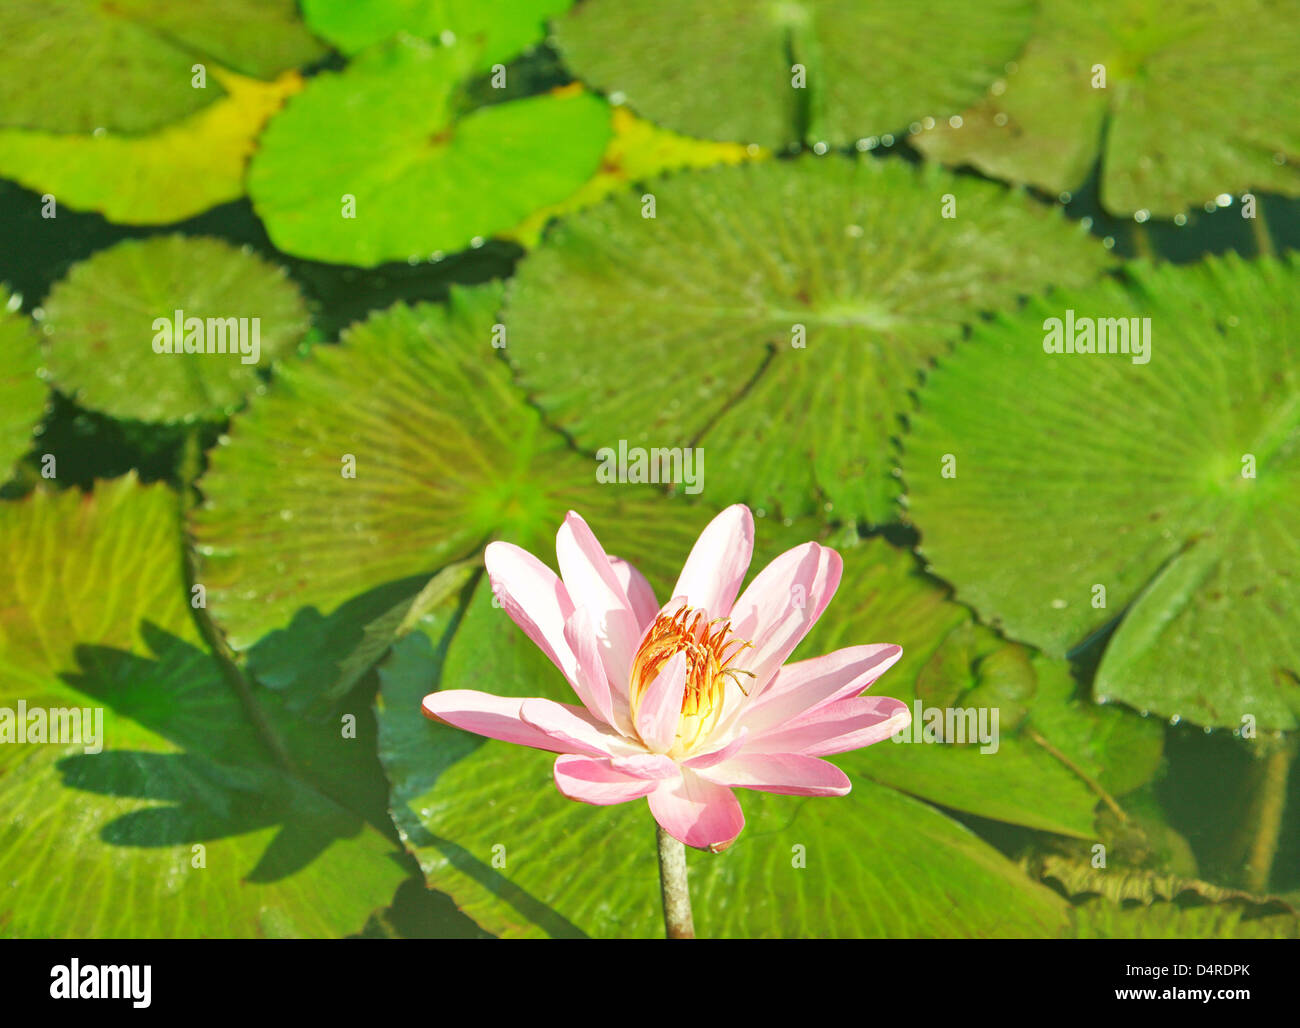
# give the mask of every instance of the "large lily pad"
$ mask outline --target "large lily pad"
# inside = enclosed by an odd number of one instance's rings
[[[950,164],[970,164],[991,175],[1057,192],[1075,190],[1084,182],[1100,157],[1100,200],[1110,212],[1126,215],[1142,210],[1167,218],[1221,195],[1253,189],[1300,195],[1300,177],[1294,160],[1300,149],[1300,70],[1293,56],[1300,47],[1300,24],[1293,4],[1258,0],[1108,0],[1082,4],[1067,0],[1044,0],[1033,37],[1011,71],[953,124],[941,123],[913,140],[925,155]]]
[[[928,0],[897,0],[866,4],[852,0],[723,0],[703,6],[690,0],[586,0],[555,25],[556,42],[574,72],[599,90],[622,93],[640,114],[667,127],[696,136],[779,147],[794,142],[845,144],[865,137],[901,131],[916,119],[953,115],[973,101],[1015,56],[1029,32],[1032,6],[1027,0],[995,0],[977,5]],[[795,64],[804,68],[804,87],[795,88]]]
[[[667,177],[648,186],[656,198],[656,218],[644,218],[642,196],[626,194],[562,222],[522,263],[508,295],[509,354],[542,407],[588,451],[620,446],[702,446],[708,459],[704,496],[717,508],[738,499],[789,517],[832,506],[838,517],[889,521],[898,488],[891,439],[900,429],[908,397],[931,358],[947,351],[966,323],[1050,282],[1083,284],[1108,262],[1102,247],[1056,213],[982,181],[955,178],[935,167],[918,171],[899,161],[828,157],[741,165]],[[955,198],[957,218],[943,218],[941,208],[946,194]]]
[[[259,131],[285,98],[302,88],[302,77],[292,70],[267,83],[215,69],[212,76],[226,87],[227,96],[180,120],[144,136],[113,134],[75,135],[23,129],[0,129],[0,173],[41,194],[50,193],[63,208],[98,211],[111,221],[130,224],[166,224],[183,220],[243,196],[245,167]]]
[[[365,628],[414,595],[434,571],[461,560],[476,561],[484,544],[496,535],[529,546],[546,546],[569,508],[586,512],[613,552],[649,560],[646,572],[658,581],[670,580],[708,513],[668,501],[650,485],[601,484],[594,463],[571,452],[511,383],[508,367],[492,347],[501,287],[494,284],[453,292],[448,306],[396,306],[346,330],[339,346],[317,346],[308,359],[280,366],[274,387],[235,420],[228,441],[212,453],[210,470],[200,483],[207,500],[192,521],[212,611],[237,651],[276,631],[252,656],[251,667],[265,682],[283,687],[306,677],[322,692],[365,637]],[[355,458],[355,477],[344,477],[347,457]]]
[[[324,51],[300,23],[293,0],[84,0],[11,0],[0,6],[0,125],[52,132],[89,133],[99,129],[131,133],[149,132],[196,111],[223,96],[222,84],[210,76],[215,66],[262,79],[318,59]],[[205,89],[192,86],[194,64],[203,64],[210,74]]]
[[[364,52],[343,72],[318,75],[267,127],[250,167],[248,190],[273,242],[287,253],[319,260],[365,265],[455,251],[516,225],[536,209],[565,200],[596,171],[610,133],[609,109],[602,99],[576,88],[478,108],[460,117],[457,91],[472,67],[473,53],[464,47],[435,46],[407,35]]]
[[[461,909],[490,931],[503,936],[652,936],[661,934],[653,822],[643,802],[596,808],[565,800],[551,780],[552,755],[479,738],[426,720],[419,711],[420,698],[433,688],[475,687],[509,696],[543,695],[567,701],[567,687],[545,658],[490,601],[490,590],[481,582],[467,614],[459,621],[450,613],[399,643],[381,670],[381,757],[393,785],[393,816],[433,887],[447,891]],[[1064,904],[977,837],[932,808],[852,773],[853,791],[845,798],[821,800],[741,792],[747,825],[736,844],[721,856],[692,852],[690,871],[697,929],[703,936],[822,937],[1044,936],[1063,930]]]
[[[0,548],[7,571],[0,582],[0,705],[10,711],[39,709],[100,710],[103,734],[44,742],[7,739],[0,749],[0,804],[6,812],[0,832],[0,934],[22,937],[185,937],[336,936],[361,930],[371,911],[386,904],[405,875],[385,833],[303,776],[286,770],[259,741],[258,728],[198,638],[181,569],[176,498],[163,486],[142,487],[127,478],[100,484],[92,496],[38,491],[26,500],[0,505]],[[292,750],[308,764],[325,761],[356,775],[357,756],[339,751],[337,721],[313,732],[299,725]]]
[[[28,449],[31,443],[33,428],[44,410],[48,389],[38,376],[40,355],[35,333],[29,320],[17,310],[16,299],[0,284],[0,484],[6,479],[12,466]]]
[[[873,746],[836,757],[843,768],[954,810],[1071,836],[1093,838],[1096,807],[1148,782],[1159,766],[1163,737],[1159,726],[1114,708],[1101,709],[1075,698],[1076,687],[1066,662],[1035,655],[976,625],[967,609],[949,600],[945,589],[919,573],[911,556],[878,540],[842,550],[844,573],[837,596],[804,644],[811,655],[866,641],[902,644],[904,655],[877,688],[910,705],[914,727],[902,736],[908,740]],[[928,743],[925,711],[972,710],[991,743]]]
[[[1062,655],[1116,621],[1096,675],[1095,694],[1146,710],[1211,726],[1239,727],[1250,714],[1261,728],[1296,728],[1300,647],[1294,612],[1300,608],[1300,524],[1293,509],[1300,494],[1300,364],[1290,330],[1300,316],[1300,268],[1295,260],[1248,262],[1232,256],[1185,267],[1133,265],[1129,287],[1110,282],[1041,300],[980,330],[931,375],[907,441],[903,460],[912,516],[922,532],[922,549],[937,573],[957,584],[957,595],[1012,636]],[[1133,355],[1045,353],[1046,318],[1064,318],[1068,309],[1080,317],[1151,318],[1149,364],[1133,363]],[[955,478],[941,475],[944,454],[955,457]],[[1093,603],[1103,585],[1105,607]]]
[[[485,69],[498,62],[507,61],[543,37],[545,21],[569,8],[574,0],[495,0],[491,4],[476,0],[303,0],[303,14],[312,29],[346,53],[352,54],[401,32],[430,39],[459,43],[476,51],[476,66]]]
[[[119,417],[155,423],[225,416],[259,383],[257,372],[294,347],[304,336],[309,324],[305,303],[284,270],[215,238],[172,235],[122,242],[78,264],[52,289],[43,307],[46,359],[54,385],[88,407]],[[183,312],[182,323],[194,318],[204,321],[204,351],[223,343],[227,352],[179,352],[191,328],[176,333],[177,310]],[[163,329],[154,322],[160,318],[172,324],[164,342],[172,343],[172,352],[158,352],[154,345]],[[219,335],[208,323],[219,319]],[[231,326],[226,319],[247,319]]]

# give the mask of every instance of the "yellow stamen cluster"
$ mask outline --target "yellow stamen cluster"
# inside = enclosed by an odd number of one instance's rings
[[[675,750],[688,750],[715,726],[721,714],[728,678],[745,692],[740,676],[753,677],[752,673],[732,666],[738,654],[753,644],[731,636],[730,620],[721,619],[705,622],[703,612],[683,606],[674,614],[660,614],[646,635],[634,659],[631,672],[630,695],[633,718],[645,693],[669,660],[679,653],[686,654],[687,673]]]

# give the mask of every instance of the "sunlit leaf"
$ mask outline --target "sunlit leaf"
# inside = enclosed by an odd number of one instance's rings
[[[1128,286],[1110,282],[1032,302],[1022,311],[981,328],[931,375],[906,442],[903,462],[911,516],[922,532],[922,549],[937,574],[955,583],[958,596],[1013,637],[1062,655],[1117,621],[1096,675],[1095,694],[1169,717],[1234,728],[1249,714],[1260,727],[1287,729],[1297,726],[1300,639],[1295,630],[1300,591],[1300,368],[1290,328],[1300,316],[1300,264],[1270,260],[1248,263],[1232,256],[1185,267],[1133,265]],[[1067,309],[1081,318],[1150,318],[1149,363],[1135,353],[1047,353],[1049,318],[1065,319]],[[944,476],[945,455],[956,474]]]
[[[54,384],[86,406],[118,417],[154,422],[220,417],[232,410],[259,384],[257,372],[294,347],[309,328],[305,303],[283,269],[219,239],[173,235],[122,242],[74,266],[45,300],[43,323],[46,362]],[[191,342],[204,352],[181,352]],[[171,352],[158,352],[167,343]]]
[[[833,510],[836,517],[890,521],[898,489],[893,442],[913,390],[931,359],[946,352],[969,322],[1051,282],[1083,284],[1108,263],[1102,246],[1057,214],[990,184],[893,161],[826,156],[676,174],[650,184],[655,217],[641,196],[627,192],[559,224],[522,263],[508,293],[509,355],[545,412],[589,453],[621,446],[701,446],[706,458],[703,496],[717,508],[738,500],[787,516]],[[957,217],[942,216],[946,195]]]

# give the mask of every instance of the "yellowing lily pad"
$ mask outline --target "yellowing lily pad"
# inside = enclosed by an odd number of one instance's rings
[[[636,117],[625,106],[612,109],[612,136],[602,158],[599,171],[572,196],[561,202],[539,210],[504,235],[530,248],[537,245],[547,224],[553,219],[594,205],[631,183],[644,183],[665,172],[690,168],[701,168],[721,164],[736,164],[770,155],[759,147],[697,140],[658,128],[650,122]]]
[[[836,517],[889,521],[898,489],[892,439],[900,433],[909,395],[932,358],[947,351],[969,322],[1053,281],[1080,284],[1094,278],[1109,262],[1100,244],[1050,209],[990,184],[892,160],[810,156],[670,175],[647,185],[655,206],[633,191],[562,221],[522,263],[508,290],[509,356],[543,409],[590,454],[604,448],[698,446],[707,454],[702,497],[717,509],[737,500],[786,517],[833,509]]]
[[[569,8],[574,0],[493,0],[489,4],[478,0],[303,0],[303,15],[314,31],[349,55],[401,32],[420,37],[461,44],[475,51],[477,67],[485,69],[497,62],[507,61],[543,37],[545,21]]]
[[[38,376],[40,356],[36,335],[30,322],[18,311],[16,299],[0,284],[0,484],[7,478],[12,465],[30,448],[33,428],[44,410],[48,389]]]
[[[310,324],[304,302],[284,270],[218,239],[172,235],[122,242],[78,264],[52,289],[44,305],[43,330],[47,364],[54,384],[84,405],[117,417],[157,423],[225,416],[258,384],[258,372],[300,342]]]
[[[243,196],[245,167],[259,132],[287,97],[303,88],[300,74],[289,71],[268,83],[212,68],[213,78],[225,86],[226,96],[203,109],[147,135],[72,135],[20,129],[0,129],[0,173],[38,192],[51,194],[59,204],[72,209],[98,211],[111,221],[126,224],[165,224],[183,220]]]
[[[1208,726],[1294,729],[1300,722],[1300,637],[1295,630],[1300,599],[1300,367],[1292,328],[1300,318],[1300,266],[1294,259],[1247,262],[1230,255],[1193,266],[1131,265],[1128,288],[1112,282],[1052,295],[982,328],[931,374],[905,445],[903,461],[910,515],[921,531],[921,548],[937,574],[955,583],[958,597],[1007,633],[1060,656],[1111,628],[1093,686],[1097,697]],[[1108,351],[1121,328],[1150,332],[1145,364],[1137,353],[1045,353],[1067,317],[1077,317],[1071,337],[1082,343],[1104,317]]]
[[[610,132],[608,108],[602,99],[576,89],[481,107],[459,117],[457,91],[472,67],[473,54],[464,48],[436,46],[405,36],[364,52],[343,72],[318,75],[267,127],[249,171],[248,190],[275,246],[296,256],[364,266],[458,250],[510,229],[537,209],[563,201],[596,171]]]
[[[844,145],[869,136],[903,131],[916,119],[954,115],[979,96],[1017,53],[1029,32],[1032,4],[1025,0],[987,0],[978,4],[955,4],[941,0],[893,0],[865,3],[855,0],[718,0],[704,5],[688,0],[587,0],[555,23],[556,42],[570,68],[587,83],[610,94],[623,94],[637,113],[668,128],[704,138],[756,143],[775,148],[798,142]]]
[[[197,111],[223,96],[223,84],[210,76],[214,65],[263,80],[318,59],[325,52],[300,23],[294,0],[9,0],[0,7],[0,127],[86,134],[98,130],[128,133],[149,132]],[[204,88],[195,87],[195,64],[202,64],[209,75]]]
[[[970,164],[990,175],[1056,192],[1077,190],[1100,159],[1100,198],[1105,209],[1122,216],[1142,210],[1168,218],[1223,194],[1238,194],[1251,188],[1300,196],[1300,103],[1300,70],[1294,57],[1300,46],[1300,22],[1293,4],[1254,0],[1106,0],[1081,4],[1067,0],[1044,0],[1033,35],[1015,66],[953,124],[942,122],[913,141],[926,156],[951,164]]]

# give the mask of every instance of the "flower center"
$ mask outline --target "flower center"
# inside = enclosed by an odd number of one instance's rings
[[[715,726],[722,713],[727,681],[731,680],[748,695],[740,676],[754,677],[752,672],[731,666],[737,656],[753,644],[732,635],[729,618],[704,622],[704,612],[683,605],[675,614],[659,614],[634,657],[631,671],[630,696],[633,720],[644,695],[668,661],[679,653],[686,654],[687,673],[674,752],[689,750]]]

